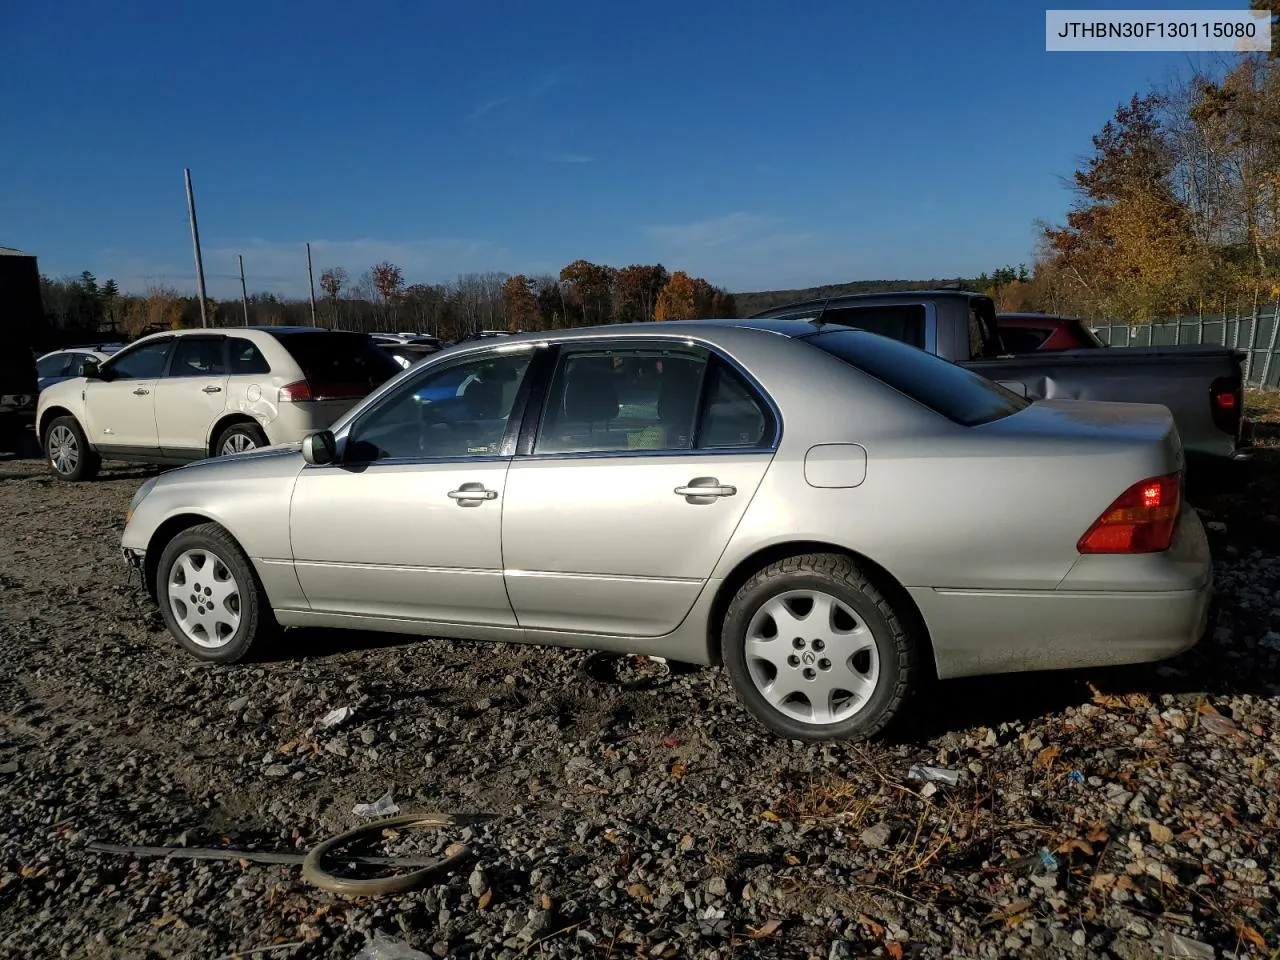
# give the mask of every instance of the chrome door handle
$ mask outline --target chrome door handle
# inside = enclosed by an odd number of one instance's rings
[[[689,498],[705,498],[734,496],[737,492],[737,488],[730,485],[721,485],[716,477],[698,477],[690,481],[688,485],[676,487],[673,492],[677,495]]]
[[[151,392],[147,389],[139,387],[133,391],[133,394],[139,396],[143,396],[147,395]]]
[[[222,388],[219,386],[214,386],[205,386],[202,392],[209,394],[221,392]]]
[[[484,488],[482,484],[477,482],[469,482],[461,485],[459,489],[448,491],[448,496],[458,502],[460,506],[475,505],[483,501],[497,499],[498,491]]]

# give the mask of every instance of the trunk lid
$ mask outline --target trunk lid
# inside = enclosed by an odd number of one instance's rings
[[[1174,419],[1168,408],[1159,404],[1077,400],[1040,400],[1011,416],[974,428],[986,435],[1028,442],[1042,454],[1071,453],[1080,457],[1099,456],[1110,459],[1133,460],[1136,469],[1151,469],[1151,473],[1132,477],[1130,483],[1148,476],[1179,471],[1184,468],[1184,452]]]

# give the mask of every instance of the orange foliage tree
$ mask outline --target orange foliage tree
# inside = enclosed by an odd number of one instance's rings
[[[697,315],[697,288],[693,279],[684,271],[677,271],[672,274],[658,297],[654,313],[654,320],[665,321],[695,319]]]
[[[514,331],[537,329],[540,319],[539,305],[532,280],[524,275],[517,274],[506,279],[502,286],[502,294],[503,308],[508,330]]]

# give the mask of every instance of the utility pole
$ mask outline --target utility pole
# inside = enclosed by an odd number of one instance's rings
[[[190,172],[189,168],[184,168],[184,175],[194,253],[202,328],[208,326],[205,283],[194,199]]]
[[[311,319],[312,327],[317,326],[314,284],[310,243],[307,242],[306,247],[309,284]]]
[[[240,277],[240,281],[242,289],[242,302],[244,317],[244,325],[249,326],[249,315],[243,261],[243,255],[238,255]]]

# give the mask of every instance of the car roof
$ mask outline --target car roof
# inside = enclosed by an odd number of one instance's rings
[[[765,318],[782,313],[787,313],[821,309],[825,305],[827,309],[889,301],[909,303],[918,298],[970,300],[976,298],[986,298],[985,294],[970,291],[950,289],[946,290],[915,290],[885,291],[872,293],[846,294],[824,298],[820,297],[778,305],[753,315],[753,319]]]
[[[830,323],[816,324],[807,319],[755,318],[745,319],[715,318],[683,321],[626,322],[546,331],[532,331],[510,334],[501,338],[486,338],[488,343],[473,340],[460,343],[450,350],[507,350],[521,343],[560,342],[616,336],[639,339],[684,336],[712,339],[726,331],[739,331],[749,334],[765,333],[793,338],[802,338],[822,332],[842,331],[865,332],[849,325]],[[501,339],[501,344],[492,343],[497,339]]]

